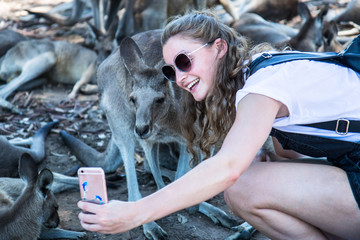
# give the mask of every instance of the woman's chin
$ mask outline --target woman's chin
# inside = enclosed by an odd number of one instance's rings
[[[198,102],[203,100],[204,98],[205,100],[205,95],[203,94],[203,90],[202,92],[200,86],[199,88],[199,83],[197,83],[190,91],[190,92],[193,96],[196,102],[197,100]]]
[[[205,99],[205,98],[206,97],[201,94],[195,92],[191,94],[193,95],[195,101],[199,102]]]

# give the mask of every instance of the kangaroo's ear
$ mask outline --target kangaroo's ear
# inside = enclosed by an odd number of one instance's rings
[[[29,153],[25,153],[20,157],[19,161],[19,165],[18,169],[20,177],[29,184],[34,183],[36,182],[38,171],[38,167],[36,163]]]
[[[53,182],[54,177],[53,176],[52,172],[48,169],[44,168],[46,169],[41,170],[40,174],[39,174],[37,182],[37,186],[40,190],[44,197],[45,197],[48,192],[49,191],[51,190],[51,186]]]
[[[145,64],[144,56],[143,55],[138,46],[132,38],[128,37],[127,37],[122,40],[122,41],[120,45],[120,57],[126,68],[132,76],[137,71],[139,71],[139,67],[141,70]]]
[[[298,12],[303,22],[304,22],[312,17],[311,14],[310,10],[307,5],[303,2],[299,2],[298,5]]]
[[[329,4],[325,4],[321,9],[319,13],[317,14],[316,18],[317,20],[322,22],[324,18],[328,12],[329,8]]]
[[[326,39],[328,45],[332,40],[336,39],[338,32],[338,28],[336,23],[333,19],[332,21],[325,23],[325,25],[323,27],[323,34],[325,39]]]

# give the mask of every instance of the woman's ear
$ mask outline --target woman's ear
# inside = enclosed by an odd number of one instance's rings
[[[227,42],[224,40],[220,38],[219,38],[214,41],[214,42],[216,49],[217,47],[218,53],[218,58],[220,59],[227,53],[228,47]]]

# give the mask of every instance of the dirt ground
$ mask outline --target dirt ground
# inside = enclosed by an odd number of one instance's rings
[[[59,130],[65,130],[74,135],[93,147],[100,151],[104,150],[111,135],[106,119],[98,104],[98,98],[96,94],[88,95],[80,94],[75,102],[62,102],[71,90],[71,86],[48,84],[30,91],[20,91],[11,97],[13,103],[24,111],[22,115],[13,114],[5,110],[0,110],[0,134],[12,139],[17,137],[26,138],[32,136],[41,125],[54,120],[60,120],[59,124],[55,126],[47,138],[46,143],[46,158],[42,165],[55,172],[65,173],[77,166],[79,163],[62,141],[59,134]],[[50,25],[45,22],[36,22],[36,28],[24,9],[30,9],[40,11],[48,11],[60,4],[71,0],[0,0],[0,29],[11,26],[16,28],[25,35],[36,37],[49,37],[54,40],[65,39],[75,42],[83,42],[86,36],[83,34],[86,28],[82,22],[73,27],[60,27],[56,24]],[[166,232],[171,240],[179,239],[183,240],[198,239],[211,240],[223,239],[235,233],[233,231],[216,225],[209,219],[200,213],[189,213],[186,209],[156,221]],[[76,205],[80,197],[79,192],[76,190],[57,194],[61,222],[60,227],[67,230],[83,231],[77,217],[79,210]],[[87,239],[106,239],[110,240],[117,239],[146,239],[140,227],[122,234],[109,235],[87,232]],[[138,162],[137,167],[141,193],[145,196],[155,191],[156,186],[152,176],[144,172],[142,163]],[[122,176],[116,183],[118,187],[108,189],[109,199],[127,200],[126,178]],[[222,209],[240,223],[244,221],[234,216],[225,204],[222,194],[209,200],[210,203]],[[268,239],[257,231],[251,240]],[[123,168],[118,168],[118,175],[123,174]]]

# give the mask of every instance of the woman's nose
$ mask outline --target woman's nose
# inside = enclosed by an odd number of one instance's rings
[[[176,82],[178,86],[182,87],[183,84],[185,79],[186,79],[187,75],[187,72],[183,72],[178,70],[177,68],[176,70]]]

